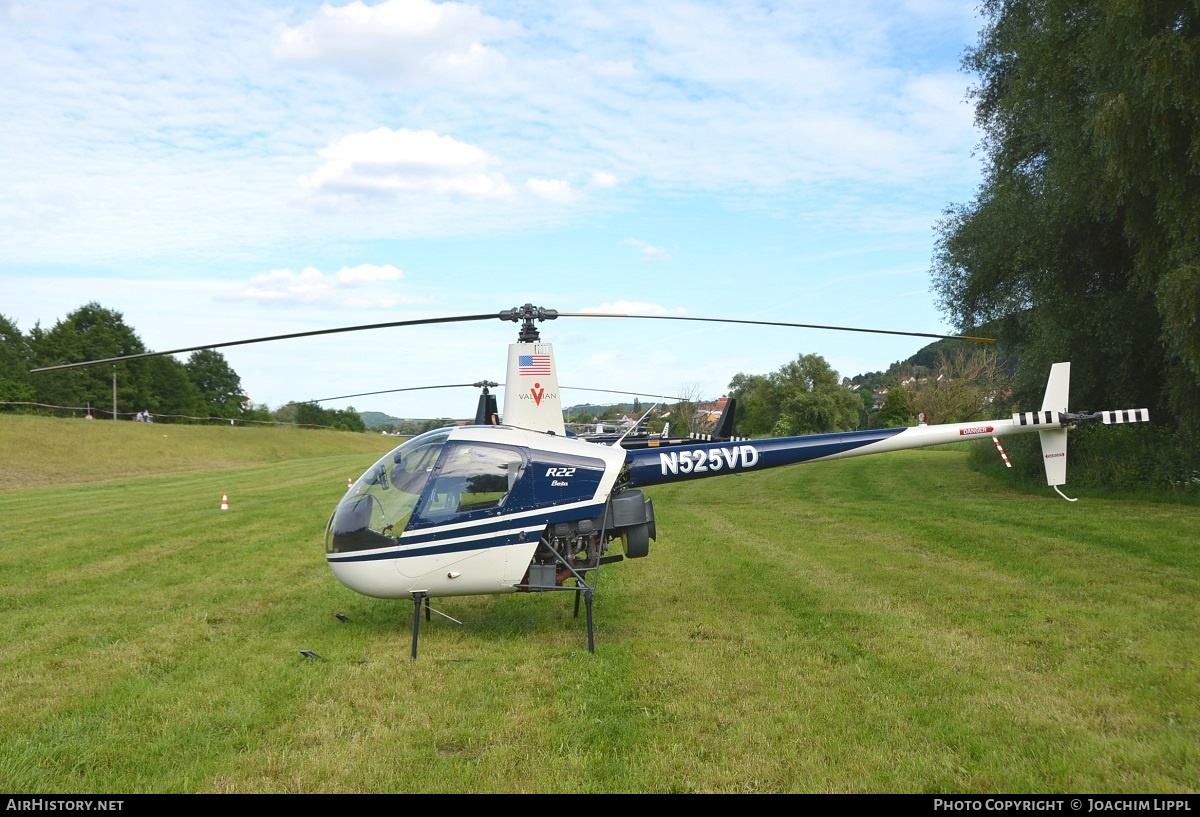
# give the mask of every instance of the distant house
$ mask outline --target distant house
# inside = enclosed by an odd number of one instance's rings
[[[723,396],[713,401],[703,401],[696,404],[693,419],[695,425],[701,427],[715,425],[724,411],[729,400],[728,396]]]

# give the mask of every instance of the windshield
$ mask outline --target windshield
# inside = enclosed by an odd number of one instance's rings
[[[380,459],[348,490],[331,517],[326,536],[326,552],[336,553],[384,547],[394,543],[401,532],[405,529],[450,433],[450,429],[442,429],[418,436],[404,443]]]

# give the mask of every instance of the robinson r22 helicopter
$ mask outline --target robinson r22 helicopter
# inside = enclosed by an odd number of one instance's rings
[[[416,658],[422,605],[429,621],[431,597],[574,590],[576,616],[581,598],[585,602],[588,650],[595,651],[593,609],[597,572],[601,565],[647,556],[657,531],[654,508],[641,489],[653,485],[1012,434],[1039,432],[1048,485],[1058,492],[1065,482],[1067,429],[1089,421],[1107,424],[1149,421],[1146,409],[1068,413],[1069,362],[1052,366],[1041,410],[996,420],[750,440],[674,441],[670,445],[625,448],[617,442],[606,445],[566,436],[552,345],[541,342],[537,322],[564,317],[612,317],[770,325],[976,340],[981,338],[788,323],[693,317],[568,313],[528,305],[495,313],[403,321],[274,336],[42,368],[36,372],[298,337],[412,325],[498,319],[520,323],[517,342],[509,345],[503,414],[484,408],[474,425],[435,430],[410,439],[382,457],[349,488],[330,516],[325,537],[326,560],[335,576],[349,588],[372,597],[413,600],[412,657]],[[619,538],[622,552],[609,552]]]

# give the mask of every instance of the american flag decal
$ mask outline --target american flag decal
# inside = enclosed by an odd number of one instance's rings
[[[522,376],[545,376],[551,374],[551,359],[549,354],[534,354],[530,355],[518,355],[518,374]]]

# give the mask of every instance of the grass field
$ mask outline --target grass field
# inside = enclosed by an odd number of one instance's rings
[[[435,607],[464,622],[423,623],[420,658],[409,660],[412,603],[373,600],[341,588],[323,562],[323,526],[347,483],[391,445],[377,436],[291,430],[204,428],[0,417],[0,621],[0,790],[7,792],[1195,792],[1200,790],[1200,507],[1087,495],[1076,503],[1000,487],[968,469],[964,451],[938,449],[779,469],[652,489],[660,534],[648,558],[604,568],[596,599],[597,653],[588,654],[583,620],[573,618],[571,593],[435,599]]]

